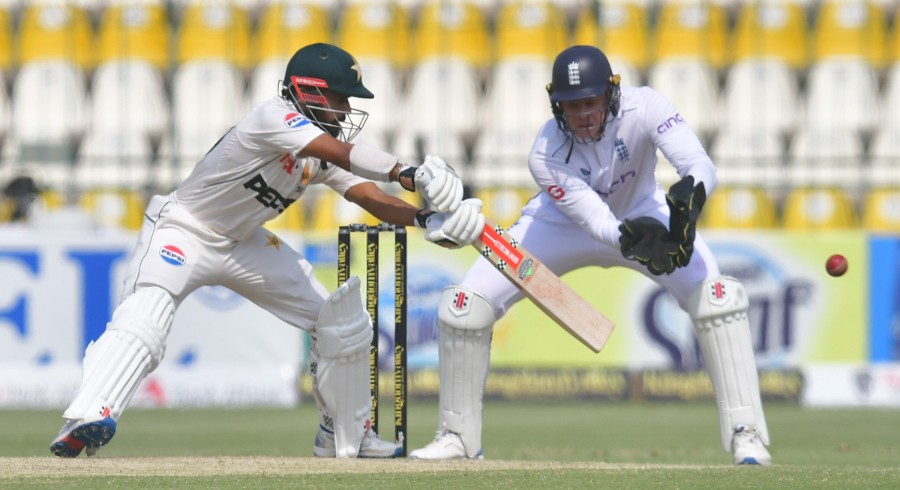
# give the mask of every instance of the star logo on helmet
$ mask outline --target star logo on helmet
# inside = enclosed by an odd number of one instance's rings
[[[352,70],[356,72],[357,74],[357,81],[361,81],[361,70],[358,63],[354,58],[354,64],[349,68]]]

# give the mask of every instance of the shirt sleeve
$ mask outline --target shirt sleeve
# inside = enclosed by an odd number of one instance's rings
[[[645,87],[644,107],[643,116],[652,140],[666,158],[674,167],[681,178],[690,175],[694,177],[695,183],[703,182],[707,194],[711,193],[717,183],[714,165],[699,139],[688,123],[675,106],[661,94],[652,89]]]
[[[568,141],[565,148],[559,149],[547,147],[551,139],[547,137],[548,131],[553,131],[549,123],[538,137],[532,149],[529,159],[529,168],[536,183],[557,207],[561,211],[575,223],[588,232],[594,239],[618,248],[619,232],[618,228],[621,223],[602,199],[578,174],[576,170],[565,162],[565,156],[568,151]]]
[[[238,127],[238,135],[243,145],[262,151],[288,152],[297,154],[314,139],[324,132],[303,115],[295,111],[290,110],[284,105],[270,102],[255,107],[249,115],[241,121]]]

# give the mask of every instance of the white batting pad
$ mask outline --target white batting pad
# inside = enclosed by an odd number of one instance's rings
[[[758,376],[753,349],[748,318],[749,300],[743,287],[735,278],[723,277],[702,282],[691,294],[688,301],[688,312],[693,319],[694,331],[698,341],[707,371],[712,381],[719,409],[721,440],[724,449],[730,453],[733,430],[736,424],[755,425],[760,432],[763,442],[770,443],[761,401]]]
[[[111,417],[117,420],[130,401],[139,383],[160,364],[165,352],[166,340],[173,321],[175,306],[173,300],[167,291],[155,286],[139,290],[124,300],[116,310],[105,331],[97,341],[91,343],[86,350],[83,362],[83,375],[81,385],[74,399],[63,416],[68,419],[87,419],[102,418],[107,408]]]
[[[491,336],[495,319],[493,308],[486,298],[476,291],[460,286],[450,286],[442,292],[438,313],[440,389],[439,397],[440,413],[440,428],[460,434],[468,457],[475,457],[481,450],[483,393],[489,368]]]
[[[354,275],[328,298],[320,313],[316,329],[312,358],[318,366],[311,370],[314,377],[315,394],[324,418],[332,421],[335,437],[337,458],[356,458],[370,418],[369,349],[373,334],[371,320],[363,305],[360,293],[360,279]]]

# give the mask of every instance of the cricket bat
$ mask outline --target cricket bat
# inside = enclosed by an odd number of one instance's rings
[[[600,352],[614,328],[614,323],[601,313],[522,246],[515,239],[508,239],[503,228],[487,222],[479,239],[472,244],[476,249],[513,283],[537,306],[558,324],[595,353]]]

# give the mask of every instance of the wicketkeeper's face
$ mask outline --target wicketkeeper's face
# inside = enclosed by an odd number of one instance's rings
[[[559,104],[568,125],[576,139],[584,141],[596,141],[602,136],[608,113],[608,95],[605,93],[592,97],[568,101],[561,101]]]

